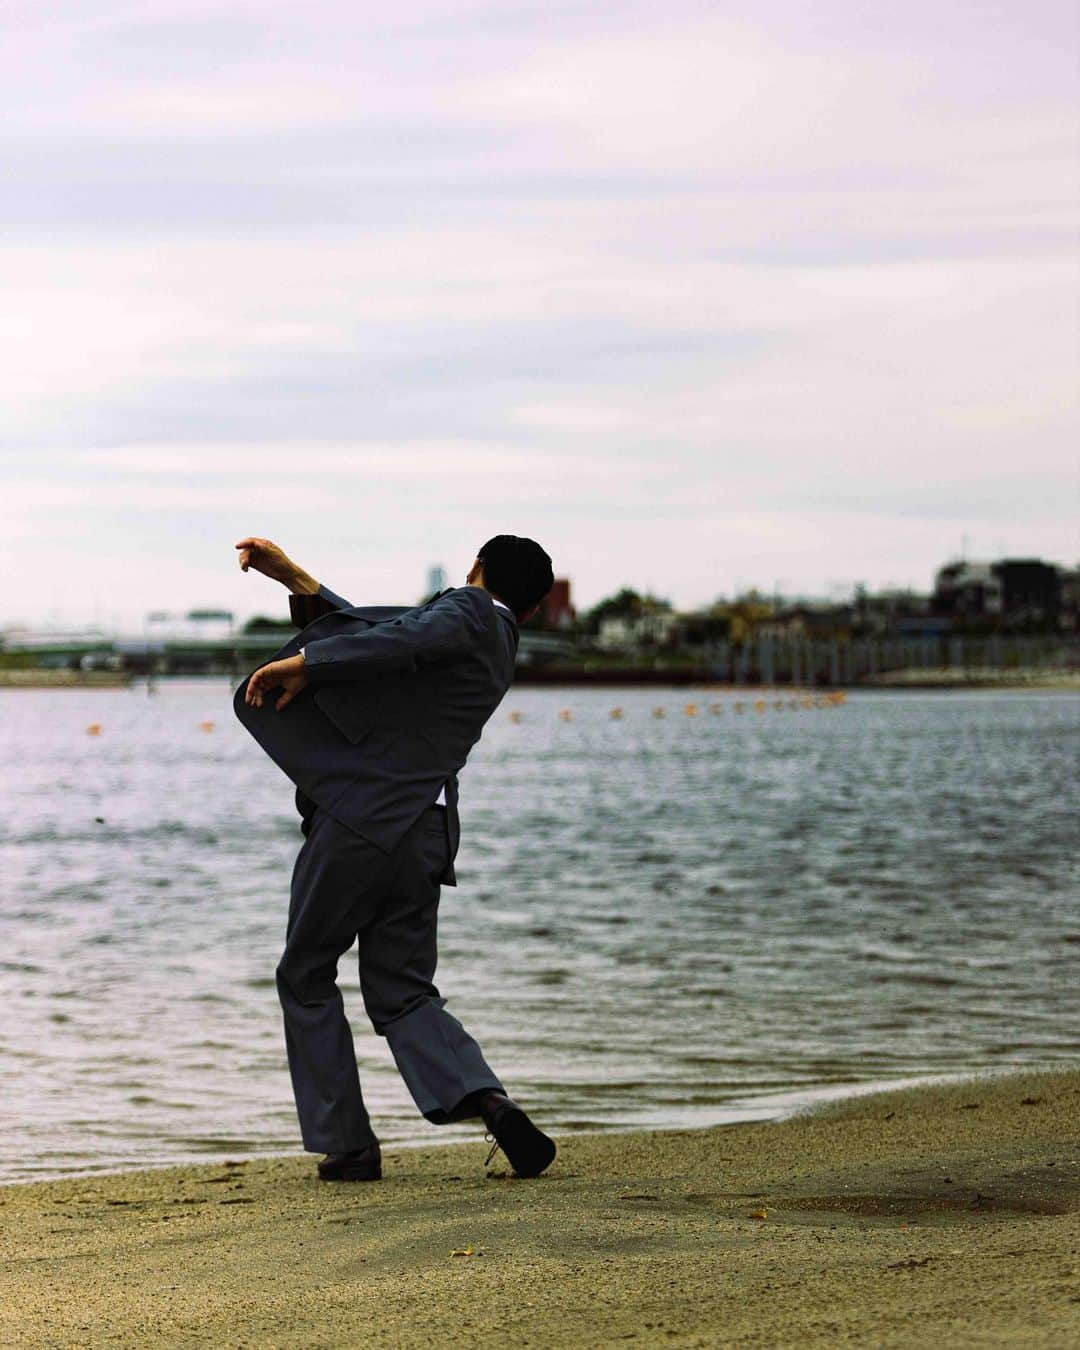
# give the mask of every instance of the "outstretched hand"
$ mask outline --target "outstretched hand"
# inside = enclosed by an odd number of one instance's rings
[[[283,691],[274,704],[275,710],[280,711],[292,701],[308,684],[303,655],[299,655],[270,663],[255,672],[249,679],[245,692],[246,705],[262,708],[265,695],[279,686]]]
[[[265,538],[249,536],[236,543],[234,547],[239,551],[239,564],[243,572],[253,569],[287,586],[291,586],[299,580],[306,579],[307,574],[293,562],[279,546]]]

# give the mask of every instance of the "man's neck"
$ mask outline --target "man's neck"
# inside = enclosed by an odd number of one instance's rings
[[[489,595],[495,604],[513,614],[512,609],[485,586],[478,582],[471,582],[467,584],[476,589],[480,589]]]

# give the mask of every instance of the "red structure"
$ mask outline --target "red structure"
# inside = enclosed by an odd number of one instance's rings
[[[566,578],[556,578],[552,588],[543,602],[541,608],[541,617],[544,627],[550,629],[570,629],[575,622],[576,612],[571,602],[570,580]]]

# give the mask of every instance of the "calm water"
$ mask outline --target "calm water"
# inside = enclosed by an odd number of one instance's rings
[[[1080,931],[1075,782],[1080,742],[1080,697],[1043,693],[853,694],[843,707],[736,712],[730,692],[521,690],[507,696],[463,776],[460,888],[443,890],[439,984],[509,1087],[553,1130],[712,1123],[770,1110],[813,1089],[962,1071],[1075,1062],[1080,1038]],[[0,691],[3,809],[0,842],[0,1179],[299,1148],[272,976],[284,934],[290,866],[301,841],[288,783],[231,718],[229,682],[214,679],[112,691]],[[387,1050],[364,1021],[352,958],[341,966],[368,1102],[385,1141],[480,1136],[468,1125],[437,1131],[417,1116]]]

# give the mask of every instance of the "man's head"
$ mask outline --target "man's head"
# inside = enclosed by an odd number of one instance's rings
[[[478,553],[467,579],[469,584],[480,584],[510,608],[520,623],[531,617],[553,585],[554,579],[550,557],[534,540],[510,535],[498,535],[489,540]]]

